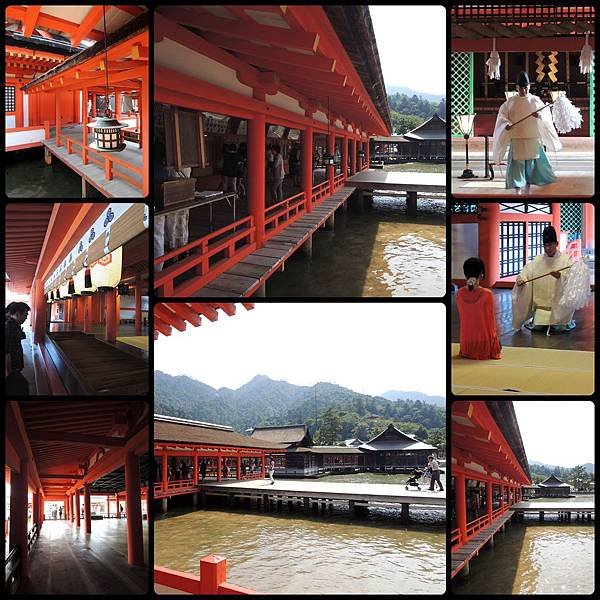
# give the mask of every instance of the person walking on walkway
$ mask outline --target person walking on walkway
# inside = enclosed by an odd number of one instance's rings
[[[445,491],[440,480],[440,469],[438,461],[431,454],[428,458],[428,466],[431,470],[431,481],[429,489],[431,491],[435,491],[435,483],[437,483],[440,491]]]
[[[62,506],[59,506],[58,511],[59,519],[62,519],[62,514],[63,510]]]
[[[273,458],[274,457],[271,457],[268,468],[268,472],[270,480],[270,484],[274,486],[274,480],[275,462]]]

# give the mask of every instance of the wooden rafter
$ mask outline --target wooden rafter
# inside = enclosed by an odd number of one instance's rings
[[[78,47],[83,39],[87,37],[102,16],[104,8],[103,6],[91,6],[86,16],[71,37],[71,45],[74,47]],[[112,7],[108,7],[107,12]]]
[[[24,37],[31,37],[41,10],[41,5],[29,5],[27,8],[24,23],[23,33]]]

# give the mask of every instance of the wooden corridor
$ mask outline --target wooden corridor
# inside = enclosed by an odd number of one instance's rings
[[[41,530],[40,536],[31,553],[29,578],[19,589],[19,594],[52,594],[56,595],[71,594],[85,595],[90,594],[125,594],[140,595],[148,592],[148,568],[129,565],[127,561],[127,542],[126,519],[93,520],[91,535],[87,535],[83,527],[79,529],[69,522],[62,520],[52,521],[46,520]],[[148,564],[148,529],[146,521],[143,527],[145,563]]]
[[[313,208],[311,212],[305,215],[290,225],[280,233],[271,238],[263,247],[255,251],[195,293],[191,297],[247,297],[253,294],[261,295],[261,287],[263,293],[266,280],[274,273],[306,242],[310,242],[311,236],[333,216],[335,212],[349,197],[355,191],[355,187],[346,186],[341,188],[329,198]]]
[[[128,169],[115,162],[113,166],[113,180],[106,180],[105,169],[91,160],[87,165],[83,164],[80,146],[74,145],[70,154],[67,145],[67,138],[81,140],[83,134],[81,125],[62,126],[61,133],[61,147],[56,146],[55,129],[50,130],[53,137],[42,141],[43,146],[53,155],[60,160],[90,185],[96,189],[104,196],[110,198],[142,198],[142,175],[138,172],[142,167],[142,151],[134,142],[126,142],[126,147],[122,152],[116,153],[116,158],[132,166],[133,170]],[[138,186],[132,184],[118,175],[121,173],[137,182]],[[89,151],[93,159],[99,160],[99,153]],[[87,139],[91,139],[90,133]]]
[[[482,548],[499,530],[504,528],[507,522],[509,522],[515,512],[511,509],[506,511],[503,515],[486,527],[480,530],[456,551],[452,552],[451,561],[451,578],[454,578],[461,570],[466,569],[463,573],[468,574],[469,562],[473,557],[477,555]]]

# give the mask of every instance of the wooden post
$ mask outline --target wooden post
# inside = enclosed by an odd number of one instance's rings
[[[92,333],[92,301],[93,295],[88,295],[84,297],[84,333]]]
[[[266,123],[265,115],[260,114],[248,120],[248,210],[254,221],[256,232],[255,236],[257,248],[261,248],[264,244],[265,214],[265,169],[266,151],[265,128]]]
[[[90,484],[84,482],[84,516],[86,533],[91,534],[91,507],[90,488]]]
[[[127,525],[127,535],[128,565],[144,566],[142,523],[141,504],[141,485],[139,457],[132,451],[128,450],[125,454],[126,517]]]
[[[327,176],[329,183],[329,189],[330,195],[333,195],[334,191],[335,163],[334,165],[327,166]],[[330,155],[334,156],[335,150],[335,132],[331,131],[328,136],[328,151]]]
[[[405,524],[408,523],[409,517],[409,504],[407,503],[402,503],[401,506],[401,522]]]
[[[210,555],[200,559],[200,584],[199,595],[214,595],[219,594],[219,588],[221,584],[226,582],[226,559],[222,557],[214,555]]]
[[[41,279],[36,279],[35,286],[34,308],[35,314],[34,342],[39,344],[43,342],[47,328],[46,317],[46,299],[44,293],[44,286]]]
[[[417,191],[407,191],[406,196],[406,204],[407,208],[406,211],[408,216],[415,216],[417,212]]]
[[[312,197],[313,175],[313,127],[307,127],[302,133],[301,142],[301,177],[302,189],[304,193],[306,201],[306,208],[307,212],[312,212]]]
[[[119,494],[117,492],[116,497],[116,511],[117,519],[120,519],[121,517],[120,502],[119,498]]]
[[[135,286],[135,315],[134,319],[135,323],[135,335],[140,336],[142,333],[142,281],[140,277],[137,276]]]
[[[55,117],[56,125],[55,123],[56,139],[56,146],[57,148],[62,146],[61,139],[61,116],[60,97],[60,93],[56,90],[55,97]]]
[[[500,206],[499,203],[480,203],[481,211],[481,217],[478,222],[478,239],[479,255],[486,265],[485,276],[482,284],[489,288],[493,287],[499,278],[499,263],[500,265],[499,250]]]
[[[300,248],[302,255],[310,259],[312,258],[312,251],[313,243],[312,245],[313,238],[312,233],[302,244]]]
[[[162,491],[166,492],[168,489],[168,460],[166,455],[165,454],[162,458],[162,483],[161,481],[162,487]]]
[[[238,452],[236,456],[236,476],[237,480],[241,480],[241,458],[238,450]]]
[[[493,506],[493,502],[492,493],[493,483],[489,479],[486,483],[486,498],[487,514],[490,524],[492,523]]]
[[[115,93],[115,118],[118,119],[121,117],[122,94],[120,90],[116,90]]]
[[[357,149],[356,138],[353,137],[350,141],[350,174],[351,176],[356,174],[356,153]]]
[[[342,166],[341,172],[343,176],[344,182],[347,178],[348,174],[348,138],[345,134],[342,139],[341,154],[341,168]]]
[[[368,137],[365,143],[365,151],[366,165],[368,169],[370,166],[370,140]]]
[[[194,486],[197,486],[199,481],[198,466],[199,461],[198,460],[198,455],[194,453],[193,462],[193,476]]]
[[[500,498],[500,502],[501,514],[505,513],[504,512],[504,485],[502,484],[500,484],[500,493],[501,491]]]
[[[217,455],[217,481],[220,482],[221,480],[221,459],[222,457],[220,452],[218,452]]]
[[[21,562],[21,574],[23,578],[27,578],[29,571],[29,556],[27,544],[28,542],[27,536],[28,486],[28,471],[29,463],[21,458],[19,466],[19,471],[11,470],[10,513],[11,520],[10,527],[10,548],[15,547],[19,549]]]
[[[82,161],[84,165],[87,165],[89,161],[88,160],[87,148],[88,142],[88,122],[87,105],[88,91],[85,87],[82,91],[82,104],[81,108],[82,118]]]
[[[117,310],[116,289],[113,288],[109,291],[105,292],[106,306],[106,326],[105,330],[106,340],[111,343],[115,343],[117,336]]]
[[[460,473],[455,473],[455,498],[456,518],[462,544],[463,544],[467,541],[466,524],[467,526],[466,505],[466,496],[465,475]]]

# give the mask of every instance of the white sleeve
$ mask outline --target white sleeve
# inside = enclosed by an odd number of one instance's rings
[[[528,320],[531,316],[533,311],[533,301],[532,303],[533,295],[533,286],[531,283],[527,283],[519,287],[516,283],[512,290],[512,323],[513,329],[520,329],[524,322]]]
[[[590,296],[590,272],[584,260],[580,259],[574,263],[570,269],[561,272],[561,278],[557,281],[557,285],[554,298],[555,298],[552,308],[551,322],[564,323],[570,320],[574,311],[583,308],[589,302]]]
[[[535,121],[537,121],[539,133],[543,143],[548,150],[559,151],[563,148],[561,143],[552,118],[551,107],[540,110],[544,105],[541,99],[534,95],[535,103],[535,109],[538,110],[539,118]]]
[[[508,102],[504,102],[501,106],[498,113],[493,136],[493,159],[496,164],[499,164],[503,160],[510,141],[510,136],[508,131],[506,131],[506,126],[510,124],[508,112]]]

